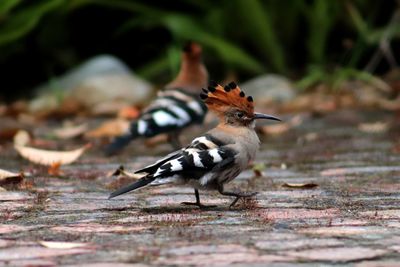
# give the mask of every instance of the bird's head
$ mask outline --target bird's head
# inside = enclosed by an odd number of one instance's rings
[[[202,48],[199,44],[192,42],[188,42],[184,47],[181,56],[181,63],[180,70],[176,78],[170,83],[165,87],[170,88],[181,88],[190,92],[198,93],[201,88],[207,86],[208,78],[208,74],[207,70],[202,61]]]
[[[183,60],[196,61],[197,61],[201,60],[202,54],[202,47],[198,44],[194,42],[190,41],[183,47]]]
[[[222,122],[229,125],[240,126],[253,127],[255,119],[267,119],[281,121],[279,118],[270,115],[254,112],[254,104],[252,96],[246,96],[244,92],[233,82],[223,87],[215,82],[211,82],[210,86],[206,89],[203,88],[203,92],[199,95],[203,100],[209,109],[217,114]]]

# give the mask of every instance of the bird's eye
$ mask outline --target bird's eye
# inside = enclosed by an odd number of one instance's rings
[[[237,112],[236,115],[237,118],[243,118],[244,117],[244,113],[242,112]]]

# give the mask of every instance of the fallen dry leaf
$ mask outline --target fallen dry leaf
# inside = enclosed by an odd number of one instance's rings
[[[115,116],[119,112],[121,108],[126,107],[130,105],[123,100],[113,100],[111,101],[102,102],[95,104],[90,108],[90,112],[92,116]]]
[[[60,170],[61,165],[58,161],[57,163],[53,163],[48,169],[48,174],[54,176],[60,176],[64,173]]]
[[[38,241],[39,244],[47,248],[60,249],[68,249],[84,247],[85,247],[89,245],[86,243],[82,243],[64,242],[44,241]]]
[[[302,115],[297,115],[293,117],[287,122],[285,122],[277,124],[263,126],[260,131],[264,134],[271,135],[279,135],[284,133],[288,131],[293,128],[298,126],[303,122],[304,118]]]
[[[346,169],[340,168],[335,168],[331,169],[327,169],[320,172],[321,175],[324,176],[341,176],[346,174],[347,173]]]
[[[122,119],[115,119],[113,120],[104,122],[104,123],[97,128],[93,130],[92,130],[85,134],[85,137],[94,138],[111,137],[115,137],[125,133],[129,130],[130,123],[128,120]]]
[[[261,177],[262,175],[262,170],[263,172],[266,168],[266,165],[263,163],[256,163],[258,164],[253,164],[252,168],[253,172],[256,177]]]
[[[21,156],[34,163],[47,166],[53,166],[56,164],[65,165],[70,164],[77,160],[90,146],[89,144],[78,149],[70,151],[56,151],[44,150],[31,147],[21,146],[13,146],[18,152]]]
[[[79,136],[85,133],[88,129],[88,125],[86,123],[76,126],[68,126],[57,129],[53,131],[54,135],[59,139],[71,139]]]
[[[384,122],[377,122],[373,123],[362,123],[358,125],[358,129],[363,132],[370,133],[380,133],[385,132],[387,131],[389,126],[388,123]]]
[[[284,183],[282,186],[282,187],[298,189],[309,189],[314,188],[318,186],[318,184],[312,183]]]
[[[289,123],[280,123],[282,124],[269,125],[262,127],[261,131],[263,134],[272,135],[280,135],[290,130],[291,126],[290,127]]]
[[[123,166],[121,165],[118,169],[113,172],[108,176],[126,176],[130,178],[139,179],[143,177],[145,175],[141,174],[137,174],[126,171],[125,170]]]
[[[24,130],[20,130],[14,135],[13,142],[15,146],[24,146],[28,144],[31,140],[31,138],[28,132]]]
[[[127,106],[129,107],[124,107],[120,109],[117,116],[120,118],[122,118],[126,119],[131,120],[135,119],[139,117],[140,113],[139,109],[135,107]]]
[[[11,172],[4,170],[0,169],[0,184],[1,186],[5,185],[12,184],[20,183],[24,178],[24,174],[22,173],[17,173]]]

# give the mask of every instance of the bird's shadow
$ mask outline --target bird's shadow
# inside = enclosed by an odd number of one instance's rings
[[[224,205],[211,207],[202,208],[190,206],[181,205],[179,206],[162,206],[152,207],[142,208],[141,211],[145,213],[154,214],[160,214],[177,213],[181,213],[194,212],[192,211],[199,212],[210,212],[208,211],[217,212],[231,212],[247,210],[245,207],[237,207],[229,208],[229,206],[222,206]]]

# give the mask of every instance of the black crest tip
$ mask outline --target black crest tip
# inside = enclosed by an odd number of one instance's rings
[[[201,93],[200,96],[200,98],[204,100],[204,99],[208,98],[208,95],[203,93]]]
[[[247,99],[249,102],[253,102],[253,100],[252,96],[248,96]]]
[[[231,88],[227,85],[225,87],[224,85],[224,89],[226,92],[230,92]]]
[[[238,85],[234,82],[229,83],[228,85],[231,89],[235,89],[237,86]]]
[[[208,89],[210,92],[215,92],[216,91],[215,87],[209,86]]]
[[[245,97],[245,94],[242,90],[239,95],[241,96],[239,97]]]
[[[210,82],[210,86],[213,87],[217,87],[218,85],[218,83],[216,81],[212,80]]]

